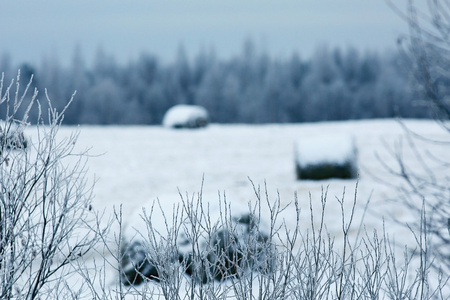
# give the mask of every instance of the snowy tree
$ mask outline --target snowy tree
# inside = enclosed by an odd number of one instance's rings
[[[77,298],[86,290],[81,278],[75,278],[77,272],[82,270],[77,263],[83,261],[100,239],[90,228],[96,218],[91,206],[92,188],[86,177],[86,153],[74,151],[78,135],[77,132],[62,139],[57,138],[65,110],[58,112],[50,105],[49,117],[39,115],[38,124],[33,127],[29,126],[28,113],[33,105],[38,105],[36,89],[28,99],[26,96],[31,84],[26,85],[22,94],[17,94],[20,89],[19,78],[10,84],[5,84],[3,75],[0,81],[0,103],[14,103],[10,110],[1,117],[5,119],[0,126],[2,137],[0,145],[0,299],[36,299]],[[28,142],[27,147],[11,147],[11,137],[18,136],[11,131],[32,133],[33,137]],[[24,114],[20,118],[16,113],[20,106],[25,106]]]

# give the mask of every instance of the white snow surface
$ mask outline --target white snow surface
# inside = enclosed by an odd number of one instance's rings
[[[310,221],[309,212],[309,199],[312,199],[315,221],[319,222],[321,194],[324,189],[329,189],[325,223],[330,235],[339,239],[342,235],[341,213],[338,199],[345,197],[349,209],[354,197],[357,180],[332,179],[319,181],[298,181],[295,175],[295,142],[323,135],[352,136],[358,152],[359,175],[355,223],[359,226],[366,202],[370,199],[370,205],[364,221],[365,227],[369,233],[373,229],[382,230],[384,217],[387,233],[399,243],[414,243],[414,236],[402,225],[413,217],[408,210],[390,201],[396,194],[395,185],[402,184],[399,179],[387,171],[384,165],[397,169],[392,152],[401,149],[404,159],[411,170],[427,172],[415,158],[413,151],[409,151],[405,145],[405,131],[396,120],[367,120],[363,121],[330,122],[303,124],[244,125],[223,125],[213,124],[200,131],[168,130],[161,126],[97,126],[61,127],[60,137],[68,136],[75,130],[80,129],[80,136],[76,147],[81,151],[91,147],[89,163],[89,180],[97,180],[94,190],[93,209],[104,211],[107,217],[122,204],[127,237],[137,232],[145,236],[147,230],[140,217],[143,206],[148,212],[155,201],[159,201],[166,216],[170,218],[173,207],[181,202],[180,195],[191,198],[202,190],[202,201],[217,206],[219,199],[224,199],[239,211],[257,199],[251,182],[260,187],[264,197],[266,185],[270,204],[279,197],[282,205],[289,205],[297,194],[301,210],[300,226],[306,230]],[[449,142],[449,134],[433,121],[425,120],[408,120],[403,123],[413,131],[427,138]],[[442,161],[450,161],[448,147],[441,144],[426,144],[426,149]],[[280,217],[289,226],[296,226],[295,209],[285,209]],[[157,208],[152,215],[152,223],[163,227],[165,223],[162,213]],[[448,174],[447,168],[434,168],[436,178],[445,178]],[[107,273],[113,289],[117,275],[112,270]],[[423,141],[416,141],[418,148],[425,150]],[[336,151],[341,156],[347,149]],[[269,212],[263,206],[262,215]],[[400,223],[391,222],[392,217]]]
[[[355,160],[356,152],[353,139],[351,135],[338,134],[338,135],[326,133],[317,136],[309,137],[304,137],[296,142],[296,159],[299,166],[303,168],[309,166],[313,166],[322,163],[330,163],[338,165],[344,164],[347,162],[352,162]]]
[[[173,127],[187,124],[194,121],[198,119],[208,119],[208,115],[207,111],[203,107],[196,105],[189,105],[179,104],[181,105],[176,105],[170,108],[166,113],[163,119],[163,126],[169,127]]]

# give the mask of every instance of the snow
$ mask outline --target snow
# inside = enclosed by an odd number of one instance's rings
[[[199,127],[196,124],[197,120],[203,121],[208,121],[208,113],[203,107],[195,105],[177,105],[170,108],[166,113],[163,120],[163,125],[167,127]]]
[[[90,176],[97,181],[94,191],[94,208],[111,212],[114,206],[123,205],[125,219],[158,198],[164,208],[171,210],[174,204],[180,203],[180,194],[190,197],[202,189],[204,202],[217,202],[220,196],[232,204],[238,206],[255,200],[255,194],[250,179],[257,185],[267,186],[270,199],[275,199],[279,195],[283,204],[291,203],[295,192],[308,211],[309,194],[319,201],[323,187],[328,187],[329,207],[337,205],[333,198],[341,196],[345,187],[350,198],[357,181],[334,179],[319,181],[297,181],[295,174],[295,142],[309,137],[331,133],[352,135],[358,151],[359,180],[358,189],[358,199],[362,207],[370,196],[373,208],[391,208],[385,201],[393,196],[393,188],[379,181],[379,177],[392,184],[399,183],[398,179],[383,167],[383,163],[395,168],[395,160],[388,147],[394,147],[396,142],[405,135],[400,125],[395,120],[373,120],[287,125],[212,125],[200,131],[169,131],[160,126],[140,126],[120,127],[80,126],[81,133],[77,145],[81,151],[91,147],[89,166]],[[442,131],[434,122],[412,120],[405,123],[413,130],[429,138],[448,140],[448,134]],[[437,144],[427,147],[444,161],[450,154],[447,148]],[[68,135],[76,129],[72,127],[63,127],[59,133]],[[400,218],[405,214],[404,210],[396,211],[389,210]],[[406,161],[414,159],[413,153],[406,152],[405,157]],[[339,234],[339,226],[329,226],[329,230]],[[438,175],[446,176],[445,170],[437,169]],[[412,169],[419,162],[411,161]],[[375,219],[379,224],[379,215]]]
[[[262,186],[262,195],[266,184],[269,204],[279,197],[282,205],[289,205],[297,194],[302,212],[300,223],[301,228],[309,228],[309,198],[313,199],[314,213],[319,213],[321,192],[324,188],[329,190],[325,222],[330,235],[339,238],[342,234],[340,208],[337,198],[342,199],[345,190],[345,199],[350,204],[353,199],[356,180],[333,179],[320,181],[297,181],[295,174],[295,144],[319,136],[351,136],[358,151],[359,180],[357,193],[356,222],[358,225],[366,204],[370,198],[370,206],[365,218],[366,231],[383,228],[383,217],[388,224],[385,231],[400,244],[414,243],[414,236],[401,225],[412,218],[408,210],[388,200],[395,197],[395,186],[401,184],[400,180],[386,170],[383,164],[395,169],[396,165],[392,150],[396,150],[400,140],[405,140],[405,130],[394,120],[372,120],[305,124],[243,125],[223,125],[213,124],[200,131],[168,130],[161,126],[140,126],[120,127],[80,126],[80,135],[77,146],[80,151],[90,147],[89,174],[91,180],[96,180],[93,204],[94,209],[102,211],[109,215],[122,204],[127,235],[134,227],[145,236],[145,228],[139,216],[143,207],[149,210],[152,203],[158,199],[166,216],[171,216],[172,208],[181,202],[180,195],[191,198],[202,189],[203,203],[218,203],[220,197],[239,209],[257,201],[252,183]],[[449,141],[449,135],[433,122],[424,120],[408,120],[404,123],[412,130],[428,138]],[[349,153],[350,142],[319,145],[322,150],[334,149],[337,160]],[[426,144],[427,150],[443,161],[450,161],[450,151],[441,144]],[[412,169],[421,170],[420,163],[415,160],[414,152],[404,149],[403,157]],[[296,225],[295,209],[286,209],[282,215],[288,227]],[[164,217],[157,208],[152,215],[152,223],[164,225]],[[313,160],[323,159],[324,153],[311,147],[309,157]],[[436,178],[443,178],[448,175],[446,168],[435,169]],[[76,129],[72,127],[62,127],[60,133],[63,137]],[[175,111],[164,123],[172,124],[180,113]],[[425,144],[418,141],[419,150]],[[109,272],[112,282],[115,273]],[[269,212],[263,207],[262,214]],[[393,216],[398,223],[391,221]]]
[[[353,138],[349,135],[337,135],[323,134],[319,136],[301,138],[296,144],[296,160],[300,167],[304,168],[305,167],[312,166],[323,163],[328,163],[336,165],[341,165],[347,162],[353,162],[356,158],[356,150],[354,146]]]

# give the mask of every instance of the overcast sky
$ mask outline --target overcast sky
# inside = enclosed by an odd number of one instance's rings
[[[73,55],[75,45],[79,45],[86,60],[90,63],[100,47],[119,62],[127,62],[138,57],[143,52],[152,53],[167,61],[173,60],[181,43],[191,57],[203,48],[214,47],[219,57],[228,57],[241,51],[244,39],[251,37],[259,48],[263,49],[275,56],[287,56],[296,51],[303,57],[308,57],[320,45],[347,47],[351,45],[363,50],[370,49],[377,50],[394,49],[396,40],[399,34],[406,32],[406,26],[383,0],[144,0],[110,0],[106,1],[82,0],[63,1],[59,0],[8,0],[0,3],[0,54],[8,52],[15,62],[38,62],[45,56],[58,59],[62,63],[68,63]]]

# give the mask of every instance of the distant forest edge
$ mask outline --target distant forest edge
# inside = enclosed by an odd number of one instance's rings
[[[73,61],[69,67],[62,67],[57,60],[46,58],[38,66],[25,63],[13,67],[7,55],[0,59],[0,71],[5,73],[5,86],[21,70],[22,90],[33,73],[32,88],[37,87],[41,93],[38,98],[45,111],[46,103],[44,93],[46,87],[53,106],[62,109],[76,89],[77,93],[71,107],[65,114],[64,124],[160,124],[166,111],[175,104],[195,104],[203,106],[208,110],[212,123],[284,123],[395,117],[414,118],[431,118],[429,110],[422,105],[413,89],[406,58],[396,51],[374,52],[363,52],[351,47],[344,49],[321,46],[308,61],[295,53],[289,58],[281,59],[272,57],[261,51],[250,40],[245,42],[241,53],[229,59],[218,59],[213,51],[200,51],[193,59],[189,59],[181,46],[174,63],[164,64],[151,54],[144,54],[134,61],[124,65],[117,64],[112,56],[99,51],[91,67],[87,67],[80,51],[74,51]],[[5,114],[6,104],[1,104],[0,109],[1,117]],[[30,115],[37,116],[37,110]]]

